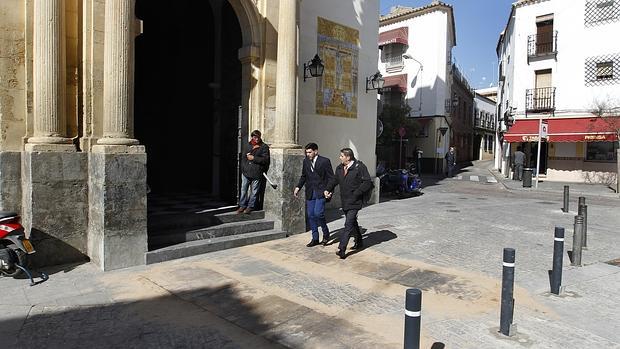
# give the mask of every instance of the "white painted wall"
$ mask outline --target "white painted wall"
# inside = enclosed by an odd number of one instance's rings
[[[447,80],[449,53],[454,45],[451,41],[451,33],[449,16],[445,9],[438,8],[429,13],[379,27],[379,33],[403,27],[408,27],[408,48],[406,53],[416,60],[404,59],[404,67],[402,71],[387,73],[385,69],[385,64],[379,61],[379,70],[383,76],[406,74],[408,79],[406,99],[411,108],[413,116],[420,116],[420,91],[422,95],[422,116],[444,115],[444,101],[449,95],[449,85]],[[420,72],[420,64],[414,60],[420,61],[424,69]]]
[[[358,158],[366,164],[371,175],[375,176],[376,162],[375,150],[376,142],[377,97],[374,91],[365,92],[365,77],[375,73],[378,56],[378,38],[379,0],[338,0],[338,6],[334,6],[333,0],[300,1],[299,50],[299,103],[298,107],[299,129],[299,143],[303,146],[309,142],[316,142],[319,146],[319,153],[330,158],[334,168],[339,162],[339,150],[344,147],[351,147]],[[359,30],[360,41],[357,91],[358,95],[357,115],[356,119],[316,114],[315,102],[316,90],[316,77],[303,82],[303,63],[311,60],[318,51],[317,40],[317,16]]]
[[[556,117],[564,113],[575,114],[592,108],[594,101],[598,98],[607,98],[618,100],[620,106],[620,85],[613,84],[597,87],[585,86],[584,75],[585,60],[589,57],[616,53],[620,53],[620,41],[616,38],[620,31],[620,21],[596,26],[586,27],[584,23],[584,17],[586,0],[550,0],[516,8],[514,35],[515,45],[514,66],[513,106],[517,107],[518,116],[523,115],[525,108],[525,97],[526,89],[535,88],[535,70],[552,69],[552,83],[556,90]],[[536,34],[536,16],[554,14],[554,30],[558,31],[557,61],[553,59],[549,59],[527,62],[527,39],[528,35]]]

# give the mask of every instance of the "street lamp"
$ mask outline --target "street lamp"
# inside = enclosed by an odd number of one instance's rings
[[[371,76],[366,78],[366,93],[370,90],[378,90],[378,93],[381,93],[381,89],[383,88],[385,81],[379,71]]]
[[[414,58],[409,54],[406,53],[402,55],[403,60],[404,59],[409,59],[414,61],[418,63],[419,64],[419,68],[418,71],[415,76],[421,75],[421,74],[423,71],[423,64],[418,60]],[[421,117],[422,115],[422,91],[423,90],[419,89],[420,93],[419,98],[420,99],[419,103],[419,107],[418,111],[420,114]]]
[[[324,71],[324,66],[318,54],[316,54],[313,59],[304,64],[304,82],[309,78],[322,76]]]

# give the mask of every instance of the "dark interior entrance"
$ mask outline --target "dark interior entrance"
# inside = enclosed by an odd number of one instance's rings
[[[136,0],[136,16],[143,21],[143,33],[136,38],[135,101],[135,137],[146,146],[147,158],[147,182],[150,188],[149,201],[152,195],[171,195],[177,193],[199,193],[221,203],[234,204],[236,196],[236,186],[238,107],[241,103],[241,65],[238,59],[238,50],[242,44],[242,32],[236,15],[227,0],[194,1],[190,0],[160,1]]]

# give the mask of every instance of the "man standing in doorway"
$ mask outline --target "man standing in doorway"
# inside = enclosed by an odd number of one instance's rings
[[[521,146],[518,146],[516,151],[514,154],[514,170],[515,172],[513,178],[516,180],[522,180],[523,170],[525,158],[525,154],[521,150]]]
[[[320,225],[323,232],[323,239],[320,243],[326,246],[330,238],[329,228],[326,223],[324,212],[326,200],[324,193],[328,183],[334,177],[331,163],[329,159],[318,154],[318,145],[315,143],[308,143],[305,147],[305,151],[306,157],[303,162],[302,174],[297,185],[294,190],[294,196],[299,198],[299,192],[305,183],[306,186],[306,204],[307,212],[312,234],[312,240],[305,246],[310,247],[319,245],[319,234],[318,229]]]
[[[241,171],[242,169],[242,180],[239,204],[239,208],[237,209],[237,213],[249,213],[254,210],[260,187],[260,182],[263,175],[268,170],[270,163],[270,152],[269,148],[262,140],[260,131],[254,130],[251,134],[251,139],[245,157],[242,158]]]
[[[456,166],[456,160],[455,147],[451,146],[445,156],[447,163],[448,170],[447,175],[449,177],[453,177]]]
[[[357,221],[357,216],[362,207],[364,194],[373,188],[369,173],[366,166],[360,161],[356,159],[352,149],[348,148],[343,148],[340,153],[340,157],[341,164],[336,167],[335,175],[328,184],[324,194],[326,198],[330,198],[336,185],[340,185],[340,190],[342,209],[345,214],[345,225],[344,230],[340,239],[339,248],[336,254],[342,259],[346,259],[346,250],[348,242],[352,234],[355,236],[355,243],[352,249],[357,250],[363,248],[363,244],[362,237],[359,225]]]

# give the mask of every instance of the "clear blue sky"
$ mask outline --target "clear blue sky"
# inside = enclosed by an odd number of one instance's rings
[[[441,1],[453,6],[455,20],[457,45],[453,50],[453,58],[467,77],[472,87],[477,88],[489,87],[490,83],[497,85],[497,58],[495,50],[499,34],[505,27],[511,8],[511,4],[517,0],[445,0]],[[387,14],[392,6],[400,5],[412,7],[418,7],[430,4],[433,0],[380,0],[380,11],[382,15]]]

